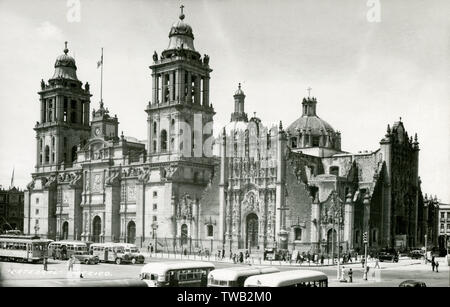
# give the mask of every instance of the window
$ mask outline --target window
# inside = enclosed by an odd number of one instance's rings
[[[155,202],[153,205],[153,210],[157,210],[157,205]]]
[[[301,241],[302,239],[302,229],[298,227],[294,229],[294,236],[296,241]]]
[[[39,209],[35,209],[35,215],[39,215]]]
[[[36,204],[39,204],[39,198],[36,198]]]
[[[166,151],[167,149],[167,134],[166,130],[162,130],[161,133],[161,151]]]
[[[213,225],[207,225],[207,235],[208,237],[212,237],[213,235]]]
[[[291,140],[291,147],[293,148],[297,148],[297,139],[296,137],[292,137]]]
[[[157,124],[155,121],[153,124],[153,132],[156,137],[157,131]]]
[[[317,136],[313,136],[312,142],[312,146],[315,147],[321,146],[320,145],[320,138]]]
[[[339,176],[339,167],[337,166],[331,166],[329,172],[332,175]]]
[[[157,195],[157,191],[154,191],[153,193],[153,197],[156,198],[158,194]]]
[[[125,202],[126,200],[126,186],[124,185],[122,185],[121,190],[121,202]]]
[[[157,220],[157,216],[153,216],[153,222],[156,222]]]
[[[36,219],[35,222],[36,225],[40,224],[39,223],[39,219]]]
[[[445,219],[445,213],[443,212],[441,212],[441,219]]]
[[[49,163],[50,157],[50,150],[48,145],[46,146],[45,147],[45,162],[48,163]]]
[[[450,230],[450,223],[448,223],[447,226],[447,230]]]

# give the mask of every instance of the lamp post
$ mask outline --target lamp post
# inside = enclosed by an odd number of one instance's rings
[[[424,259],[425,257],[424,263],[427,264],[427,234],[425,234],[425,248]]]
[[[342,208],[343,202],[339,197],[337,192],[333,190],[333,196],[332,201],[333,203],[331,207],[332,211],[332,221],[333,225],[332,240],[332,258],[334,263],[334,229],[336,223],[337,225],[337,233],[336,231],[337,237],[337,280],[340,280],[340,234],[341,236],[340,230],[342,223]]]

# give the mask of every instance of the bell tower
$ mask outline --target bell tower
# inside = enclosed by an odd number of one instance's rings
[[[77,77],[76,72],[77,68],[74,58],[68,55],[67,41],[65,45],[64,53],[57,58],[54,66],[55,70],[53,76],[46,82],[41,79],[41,89],[38,93],[40,97],[40,119],[35,126],[37,144],[36,157],[36,172],[50,172],[71,167],[76,158],[77,149],[79,144],[84,142],[89,138],[90,130],[89,118],[90,100],[89,84],[87,82],[83,88],[82,83]]]
[[[191,26],[184,22],[185,16],[183,12],[183,5],[181,11],[178,22],[174,23],[169,34],[169,44],[159,57],[155,50],[153,57],[153,65],[149,66],[152,71],[152,100],[148,105],[146,111],[148,115],[148,151],[150,160],[158,161],[163,160],[167,157],[173,161],[182,156],[197,157],[202,155],[203,145],[208,136],[203,131],[206,123],[212,123],[215,112],[209,100],[209,83],[211,70],[209,66],[209,57],[206,53],[203,57],[194,49],[194,36]],[[209,134],[212,135],[212,124]]]

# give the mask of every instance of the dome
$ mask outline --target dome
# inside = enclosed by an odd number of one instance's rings
[[[191,51],[196,52],[193,42],[194,38],[192,27],[188,24],[184,22],[185,14],[181,13],[178,21],[173,24],[170,30],[169,35],[170,40],[168,48],[166,50],[182,49]]]
[[[291,134],[297,134],[299,130],[302,131],[304,130],[308,132],[310,130],[312,135],[321,135],[323,131],[323,133],[334,133],[335,131],[332,126],[322,119],[315,115],[313,116],[303,116],[298,119],[291,124],[286,130]]]
[[[67,79],[78,80],[77,78],[76,71],[77,67],[76,66],[75,59],[72,57],[68,55],[67,42],[65,42],[65,45],[64,54],[61,55],[57,57],[54,67],[55,67],[55,71],[53,76],[52,79],[61,78]]]

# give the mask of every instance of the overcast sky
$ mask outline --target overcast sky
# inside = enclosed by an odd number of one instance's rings
[[[118,115],[120,123],[119,131],[142,140],[146,138],[146,116],[144,109],[151,97],[151,75],[149,67],[154,49],[159,53],[167,47],[170,27],[178,18],[180,5],[185,4],[186,22],[193,27],[196,48],[200,53],[209,55],[212,69],[210,95],[216,111],[215,121],[218,126],[226,124],[233,109],[233,94],[240,81],[246,96],[246,110],[251,116],[255,111],[266,125],[282,120],[285,127],[301,115],[301,99],[307,95],[306,87],[312,86],[312,95],[318,98],[317,114],[342,133],[342,148],[347,151],[376,150],[388,124],[392,125],[400,116],[410,136],[418,133],[420,146],[420,172],[423,193],[435,194],[444,202],[450,202],[449,116],[450,76],[450,1],[379,0],[380,16],[376,15],[376,0],[247,1],[170,1],[80,0],[80,21],[76,21],[76,0],[17,1],[0,0],[0,143],[0,184],[9,187],[12,170],[15,166],[15,185],[24,188],[30,180],[34,169],[36,144],[34,126],[39,119],[39,99],[40,79],[48,80],[52,76],[56,57],[61,54],[67,39],[70,54],[76,58],[79,80],[91,83],[92,107],[98,108],[100,71],[95,67],[104,46],[104,100],[111,113]]]

